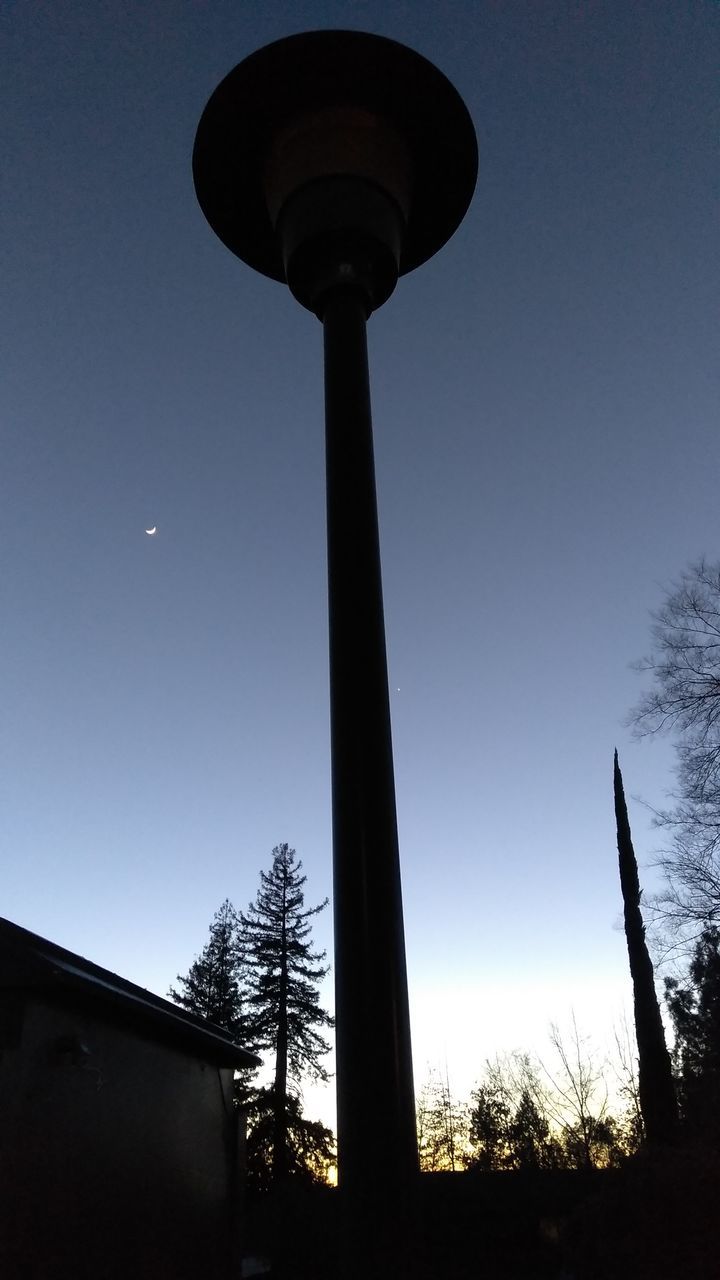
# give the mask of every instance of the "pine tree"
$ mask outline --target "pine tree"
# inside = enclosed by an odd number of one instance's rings
[[[549,1121],[527,1088],[523,1088],[513,1117],[508,1126],[508,1167],[516,1169],[540,1168],[551,1167],[557,1160],[551,1138]]]
[[[701,1140],[720,1149],[720,931],[717,926],[707,926],[696,943],[687,978],[681,985],[676,979],[666,978],[666,1000],[673,1021],[675,1033],[674,1057],[677,1069],[683,1123],[690,1137]]]
[[[654,981],[653,967],[645,939],[645,930],[640,906],[641,892],[617,751],[614,753],[614,793],[620,876],[624,907],[625,930],[634,994],[634,1012],[639,1061],[639,1093],[646,1138],[650,1144],[671,1142],[675,1136],[677,1124],[677,1104],[671,1066]]]
[[[288,1089],[291,1084],[299,1086],[303,1076],[326,1082],[328,1074],[321,1060],[330,1048],[317,1028],[332,1026],[332,1018],[320,1007],[318,985],[329,969],[322,965],[326,953],[312,952],[310,919],[326,907],[327,901],[305,910],[303,887],[306,881],[294,849],[285,844],[274,847],[271,871],[261,873],[261,885],[255,901],[240,918],[241,933],[248,969],[248,1009],[253,1047],[274,1054],[273,1111],[273,1180],[280,1181],[291,1171],[292,1162],[288,1139]]]
[[[193,1013],[223,1028],[247,1048],[246,1027],[240,982],[241,978],[242,956],[238,933],[239,918],[231,902],[227,898],[215,914],[210,929],[210,938],[186,976],[176,976],[182,991],[170,987],[168,994],[173,1001]]]
[[[469,1142],[475,1150],[470,1162],[471,1167],[486,1171],[506,1168],[511,1117],[511,1099],[500,1069],[487,1063],[485,1082],[475,1089],[471,1097],[471,1109],[469,1115]]]

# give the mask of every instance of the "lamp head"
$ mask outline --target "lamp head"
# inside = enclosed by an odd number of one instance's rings
[[[469,206],[477,175],[477,147],[472,121],[456,90],[431,63],[407,47],[382,37],[351,31],[319,31],[289,37],[257,51],[234,69],[215,90],[200,119],[193,156],[194,181],[200,205],[215,232],[234,253],[263,274],[286,282],[301,303],[322,316],[326,296],[339,287],[362,292],[368,313],[389,298],[398,277],[431,257],[455,231]]]

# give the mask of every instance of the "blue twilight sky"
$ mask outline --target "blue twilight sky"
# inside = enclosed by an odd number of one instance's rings
[[[432,58],[461,91],[479,130],[480,174],[475,200],[459,232],[436,259],[406,279],[370,325],[370,352],[408,958],[418,1080],[428,1060],[444,1064],[461,1090],[470,1086],[488,1052],[540,1043],[549,1020],[570,1014],[600,1035],[628,995],[611,791],[612,747],[619,746],[628,794],[661,804],[672,781],[669,746],[632,743],[622,721],[642,684],[628,664],[647,648],[648,611],[689,559],[718,555],[717,242],[714,220],[717,5],[690,0],[477,0],[247,4],[183,0],[28,0],[3,6],[1,87],[4,142],[0,527],[2,543],[1,914],[161,993],[201,948],[222,898],[246,906],[276,843],[288,840],[304,861],[310,903],[331,894],[321,328],[285,291],[237,262],[211,233],[195,200],[189,164],[196,125],[209,94],[233,65],[264,43],[299,30],[339,25],[393,36]],[[646,865],[657,840],[642,806],[630,807],[638,854]],[[315,934],[331,950],[329,911]]]

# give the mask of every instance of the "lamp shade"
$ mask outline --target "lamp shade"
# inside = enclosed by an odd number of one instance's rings
[[[230,250],[254,269],[275,280],[286,281],[286,264],[276,226],[283,202],[306,182],[327,178],[358,179],[382,192],[401,212],[398,271],[403,275],[433,256],[457,229],[470,203],[477,177],[477,145],[473,124],[463,101],[445,76],[425,58],[395,41],[362,32],[328,30],[293,35],[256,51],[232,70],[214,91],[201,117],[194,146],[193,171],[197,198],[211,227]]]

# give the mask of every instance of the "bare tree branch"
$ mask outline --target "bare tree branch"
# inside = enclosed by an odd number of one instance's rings
[[[686,946],[699,936],[705,926],[720,918],[720,564],[710,564],[703,559],[688,568],[670,589],[663,605],[653,615],[653,651],[634,665],[637,670],[650,673],[654,682],[627,718],[637,738],[664,732],[675,736],[677,788],[674,807],[655,813],[655,824],[669,832],[670,841],[655,863],[664,875],[664,889],[651,901],[655,916],[673,946]]]

